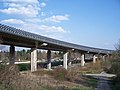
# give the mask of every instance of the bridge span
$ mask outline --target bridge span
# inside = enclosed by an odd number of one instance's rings
[[[81,66],[84,66],[85,60],[84,62],[85,56],[86,53],[93,54],[93,61],[95,64],[96,58],[96,54],[99,54],[103,56],[103,60],[105,59],[105,55],[109,55],[112,54],[112,50],[103,49],[91,47],[80,45],[75,44],[54,39],[46,37],[36,34],[32,33],[22,30],[9,26],[1,24],[0,25],[0,44],[5,45],[10,45],[10,57],[9,55],[10,64],[14,64],[15,60],[15,46],[24,47],[26,47],[31,48],[32,52],[31,50],[31,71],[36,71],[37,69],[37,49],[42,49],[49,50],[47,51],[48,69],[51,69],[51,53],[52,49],[54,51],[62,51],[64,52],[63,59],[63,66],[66,70],[67,69],[68,63],[68,61],[70,65],[71,61],[70,59],[69,61],[68,55],[69,53],[69,56],[72,51],[76,51],[80,53],[81,53]]]

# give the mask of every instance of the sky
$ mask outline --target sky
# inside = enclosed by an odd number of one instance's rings
[[[114,49],[114,46],[120,38],[120,0],[0,0],[0,23],[3,24],[11,26],[30,32],[60,40],[77,44],[82,45],[99,48],[108,49]]]

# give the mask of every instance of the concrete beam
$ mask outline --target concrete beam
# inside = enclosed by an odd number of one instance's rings
[[[47,61],[48,59],[47,69],[51,70],[51,50],[48,50],[47,53]]]
[[[84,66],[85,64],[85,54],[82,54],[81,57],[81,66]]]
[[[15,62],[15,46],[11,45],[10,48],[9,61],[10,64],[14,64]]]
[[[67,68],[67,64],[68,56],[68,52],[65,52],[63,56],[63,66],[66,70]]]
[[[37,69],[37,49],[36,48],[32,48],[31,51],[31,72],[38,70]]]

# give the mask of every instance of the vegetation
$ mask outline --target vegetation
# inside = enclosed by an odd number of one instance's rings
[[[119,41],[116,45],[116,47],[115,45],[116,50],[113,54],[111,61],[111,68],[109,69],[109,73],[112,73],[118,75],[112,79],[112,83],[111,86],[113,90],[119,90],[120,88],[120,39]]]
[[[55,87],[60,88],[62,89],[56,89],[59,90],[94,90],[95,86],[96,88],[97,83],[97,79],[91,77],[87,77],[82,75],[80,75],[79,71],[73,69],[77,68],[75,67],[76,68],[71,68],[70,70],[70,68],[67,70],[61,67],[57,68],[51,71],[43,70],[39,70],[35,72],[32,73],[38,76],[44,75],[48,75],[50,76],[55,80],[53,81],[57,81],[58,82],[54,84],[58,85]],[[80,70],[80,67],[76,67]],[[50,84],[49,82],[49,85],[53,83],[52,81]]]
[[[116,77],[112,78],[112,84],[111,85],[113,90],[119,90],[120,88],[120,58],[116,59],[113,59],[111,67],[109,70],[110,73],[116,74]]]
[[[30,70],[30,63],[26,63],[24,64],[20,64],[16,65],[18,66],[19,71],[23,71]]]
[[[21,73],[16,65],[2,65],[1,63],[0,68],[0,90],[95,90],[93,89],[96,82],[96,80],[90,77],[85,77],[81,75],[78,74],[80,73],[73,69],[70,69],[66,70],[62,68],[56,68],[55,70],[51,71],[41,69],[37,71],[32,73],[29,71],[22,71]]]

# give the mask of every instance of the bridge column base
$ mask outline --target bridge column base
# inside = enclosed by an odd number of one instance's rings
[[[47,53],[47,58],[48,62],[47,67],[48,70],[51,70],[51,50],[48,50]]]
[[[67,68],[67,64],[68,56],[68,52],[65,52],[63,56],[63,66],[66,70]]]
[[[31,72],[38,70],[37,69],[37,49],[36,48],[32,48],[31,51]]]
[[[15,46],[11,45],[10,48],[9,60],[9,64],[14,64],[15,62]]]

